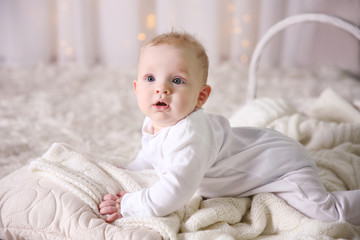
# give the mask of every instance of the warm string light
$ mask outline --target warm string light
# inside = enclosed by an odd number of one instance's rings
[[[146,38],[146,34],[144,33],[139,33],[137,37],[139,41],[144,41]]]
[[[243,39],[241,43],[244,48],[248,48],[250,45],[250,43],[248,39]]]
[[[238,26],[234,28],[234,32],[237,36],[238,35],[242,34],[243,30],[241,27]]]
[[[242,17],[242,19],[244,23],[245,24],[249,24],[250,20],[251,22],[251,18],[250,14],[244,14]],[[250,47],[250,42],[247,38],[243,38],[243,40],[241,42],[242,47],[245,48],[245,49]],[[249,62],[249,56],[245,54],[244,54],[240,56],[240,61],[245,64]]]
[[[231,3],[230,2],[227,6],[227,11],[230,12],[234,12],[236,8],[235,4]]]
[[[65,53],[68,57],[69,56],[73,55],[73,48],[72,47],[69,47],[65,48]]]
[[[145,24],[146,28],[151,30],[155,28],[156,24],[156,15],[151,13],[147,15]],[[140,32],[139,34],[138,32],[137,39],[142,42],[146,40],[147,36],[148,35],[144,32]]]
[[[146,24],[147,28],[152,29],[155,27],[156,20],[156,16],[153,14],[149,14],[147,17]]]
[[[61,52],[68,58],[70,58],[74,56],[74,50],[73,48],[67,40],[63,39],[59,41],[60,49]],[[60,10],[64,13],[62,14],[66,19],[66,15],[68,15],[70,10],[72,6],[71,6],[69,1],[63,1],[60,6]]]
[[[248,27],[252,19],[251,20],[251,16],[249,13],[245,13],[239,16],[239,14],[235,14],[237,10],[237,5],[232,2],[228,4],[227,3],[226,9],[229,14],[234,15],[233,19],[232,20],[232,35],[241,37],[242,38],[240,43],[243,50],[240,53],[239,59],[241,63],[245,64],[249,62],[249,55],[247,54],[248,50],[251,45],[251,43],[249,39],[249,36],[247,36]]]
[[[244,14],[240,17],[242,18],[234,17],[232,21],[233,29],[233,34],[237,35],[241,35],[244,34],[244,24],[249,24],[250,21],[251,23],[251,15],[249,14]],[[151,13],[147,15],[145,25],[147,29],[154,29],[156,25],[156,15]],[[244,37],[241,41],[241,46],[245,49],[249,48],[251,44],[249,39],[244,36]],[[229,3],[226,8],[228,12],[233,13],[236,11],[236,5],[233,3]],[[141,42],[146,40],[147,36],[146,32],[142,32],[138,33],[137,38]],[[244,64],[249,62],[249,56],[245,54],[240,55],[240,62],[244,63]],[[69,47],[66,52],[71,55],[73,50]]]
[[[249,56],[245,55],[241,55],[240,57],[240,61],[245,64],[246,63],[250,62],[249,61]]]
[[[74,49],[70,46],[69,45],[67,41],[65,40],[61,40],[59,43],[60,46],[62,50],[65,54],[67,56],[72,56],[74,51],[72,50]]]
[[[242,19],[243,19],[244,22],[247,23],[251,21],[251,16],[248,14],[244,14]]]

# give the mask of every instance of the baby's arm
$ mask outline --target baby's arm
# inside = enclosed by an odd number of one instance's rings
[[[207,148],[199,151],[194,151],[193,146],[197,149],[201,148],[204,146],[199,146],[201,142],[196,144],[191,144],[188,146],[181,145],[166,148],[172,153],[170,154],[164,154],[165,158],[163,161],[163,165],[156,170],[160,180],[150,187],[139,191],[127,194],[123,199],[121,212],[123,216],[154,216],[161,217],[177,210],[186,204],[198,188],[204,176],[206,170],[211,163],[215,154]]]
[[[112,222],[122,217],[121,213],[121,201],[123,197],[126,193],[125,191],[121,191],[121,192],[115,195],[111,194],[105,195],[103,198],[103,200],[99,205],[100,214],[105,214],[109,216],[106,218],[106,222]]]
[[[207,169],[212,165],[216,158],[218,152],[216,138],[214,131],[209,131],[209,127],[206,120],[201,120],[202,116],[200,111],[199,121],[196,116],[194,120],[185,119],[171,128],[166,133],[165,138],[159,141],[160,146],[155,146],[162,152],[156,151],[152,151],[153,145],[143,143],[143,152],[139,157],[150,160],[156,171],[160,180],[150,187],[134,192],[126,194],[123,199],[121,213],[124,217],[129,216],[156,216],[160,217],[165,216],[177,210],[186,204],[199,187]]]
[[[148,169],[153,169],[153,167],[148,163],[147,159],[148,159],[144,154],[142,150],[140,150],[136,158],[125,167],[125,168],[129,170],[136,171]]]

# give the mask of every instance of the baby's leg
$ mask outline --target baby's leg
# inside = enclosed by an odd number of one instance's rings
[[[314,219],[318,219],[329,222],[342,221],[346,221],[355,225],[360,225],[360,190],[347,191],[327,192],[320,180],[320,178],[316,170],[311,168],[307,168],[298,171],[292,172],[283,176],[281,182],[291,184],[291,191],[286,191],[274,193],[279,197],[285,200],[288,204],[309,217]]]

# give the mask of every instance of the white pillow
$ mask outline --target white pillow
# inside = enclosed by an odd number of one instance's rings
[[[0,180],[0,198],[0,239],[103,239],[162,239],[156,231],[144,228],[126,227],[121,227],[106,223],[103,219],[101,219],[80,199],[73,194],[47,178],[37,176],[31,173],[27,165]]]

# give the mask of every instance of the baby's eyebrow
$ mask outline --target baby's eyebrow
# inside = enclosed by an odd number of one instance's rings
[[[189,70],[188,72],[187,68],[184,68],[180,67],[178,71],[180,73],[187,75],[189,75]]]

